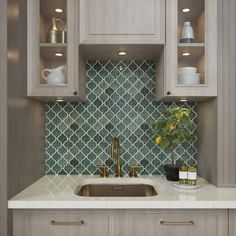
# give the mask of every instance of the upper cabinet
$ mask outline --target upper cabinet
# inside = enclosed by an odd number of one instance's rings
[[[79,37],[78,26],[78,12],[79,4],[77,0],[30,0],[28,3],[28,15],[27,28],[28,32],[27,39],[28,48],[27,85],[27,95],[43,101],[53,101],[57,100],[78,101],[84,99],[84,89],[83,80],[85,76],[85,63],[79,54],[78,41]]]
[[[80,39],[79,37],[80,51],[85,59],[92,60],[96,59],[101,60],[156,60],[163,49],[165,42],[165,0],[84,0],[80,0],[80,8],[79,12],[80,18],[79,23]],[[119,52],[124,53],[119,56]]]
[[[165,44],[165,0],[92,0],[80,0],[80,43],[83,44],[147,44]]]
[[[157,60],[157,100],[171,101],[176,100],[200,100],[217,96],[217,1],[213,0],[49,0],[29,0],[28,5],[28,43],[28,86],[27,90],[28,96],[45,101],[65,100],[70,101],[80,101],[85,99],[84,89],[85,71],[85,60]]]
[[[217,96],[217,1],[213,0],[166,0],[166,45],[159,61],[157,75],[157,99],[166,101],[175,100],[199,100]]]

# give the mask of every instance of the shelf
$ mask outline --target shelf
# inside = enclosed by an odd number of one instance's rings
[[[205,44],[203,43],[178,43],[178,47],[205,47]]]
[[[203,83],[199,84],[188,85],[182,84],[178,84],[177,82],[176,86],[179,87],[191,87],[189,88],[194,87],[195,88],[200,87],[200,88],[208,86],[205,84],[201,84]]]
[[[67,44],[65,43],[40,43],[40,47],[67,47]]]
[[[69,85],[67,83],[63,84],[48,84],[44,83],[46,84],[39,84],[36,86],[43,87],[65,87]]]

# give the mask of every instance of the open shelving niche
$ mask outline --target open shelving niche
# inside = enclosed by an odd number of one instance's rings
[[[208,83],[205,78],[205,5],[204,0],[178,0],[178,27],[177,34],[178,43],[177,41],[178,55],[177,53],[178,68],[183,67],[197,67],[197,73],[200,73],[200,84],[192,85],[188,85],[178,84],[177,77],[176,78],[176,86],[204,86]],[[193,43],[180,43],[180,35],[185,21],[189,21],[193,29],[195,37]],[[188,12],[184,12],[181,10],[188,8],[191,10]],[[189,56],[183,56],[183,53],[189,53]]]
[[[40,0],[40,30],[39,34],[40,40],[40,74],[39,78],[38,85],[43,86],[63,86],[61,85],[51,85],[47,84],[45,80],[42,76],[41,73],[43,69],[49,69],[56,68],[60,66],[65,66],[65,71],[64,71],[66,82],[67,84],[67,49],[68,51],[67,43],[60,43],[62,42],[54,43],[49,43],[49,32],[52,22],[52,16],[63,21],[64,25],[61,23],[58,24],[58,28],[61,30],[67,27],[67,1],[61,0],[54,0],[50,1],[44,0]],[[63,9],[63,11],[59,13],[55,11],[56,8]],[[56,56],[55,53],[60,53],[62,56]]]

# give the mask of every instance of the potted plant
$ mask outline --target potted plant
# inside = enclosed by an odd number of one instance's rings
[[[179,166],[175,165],[174,150],[179,144],[185,140],[192,141],[194,138],[194,132],[196,129],[196,125],[192,121],[190,117],[190,110],[186,108],[176,107],[169,107],[157,121],[152,122],[151,126],[153,133],[153,139],[162,149],[171,151],[171,157],[172,163],[164,166],[165,171],[167,180],[172,181],[178,181],[179,177]]]

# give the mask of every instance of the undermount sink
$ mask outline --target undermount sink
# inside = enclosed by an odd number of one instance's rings
[[[126,180],[128,181],[121,181],[117,179],[118,180],[108,181],[99,181],[96,183],[85,183],[81,185],[76,189],[75,194],[79,196],[90,197],[147,197],[156,196],[157,192],[152,184],[142,183],[146,181],[129,181],[129,179]]]

